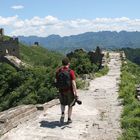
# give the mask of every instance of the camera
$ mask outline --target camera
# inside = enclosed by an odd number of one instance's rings
[[[80,105],[82,104],[82,101],[81,101],[77,99],[76,98],[76,103]]]
[[[82,101],[78,99],[78,96],[75,96],[75,98],[71,104],[70,103],[70,107],[74,106],[76,102],[79,106],[80,105],[82,104]]]
[[[79,100],[78,96],[75,96],[75,103],[76,103],[80,105],[83,103],[81,102],[83,101]]]

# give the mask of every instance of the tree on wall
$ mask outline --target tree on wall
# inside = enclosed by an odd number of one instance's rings
[[[92,72],[95,72],[97,70],[97,66],[91,62],[89,58],[88,53],[81,49],[78,49],[73,52],[75,53],[70,53],[66,56],[70,59],[71,67],[71,68],[75,70],[77,74],[88,74]]]
[[[102,64],[102,61],[104,54],[102,54],[102,52],[100,48],[99,47],[98,45],[95,51],[96,52],[89,52],[88,54],[90,59],[92,63],[96,64],[98,67],[98,69],[100,69]]]

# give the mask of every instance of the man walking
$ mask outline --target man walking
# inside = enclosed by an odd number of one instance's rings
[[[67,57],[62,60],[62,67],[59,68],[56,73],[56,80],[57,86],[59,90],[59,97],[61,105],[61,115],[60,122],[62,123],[64,122],[65,112],[65,106],[68,105],[68,118],[67,123],[72,123],[71,117],[72,113],[72,109],[74,104],[73,103],[74,99],[77,98],[76,84],[75,79],[76,79],[75,76],[75,72],[69,68],[70,66],[69,60]]]

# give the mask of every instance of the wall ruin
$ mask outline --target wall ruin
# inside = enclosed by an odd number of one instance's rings
[[[18,38],[12,38],[4,39],[4,30],[2,29],[0,29],[0,61],[2,61],[4,56],[6,55],[10,55],[15,56],[18,58],[20,57],[19,52],[19,43]]]

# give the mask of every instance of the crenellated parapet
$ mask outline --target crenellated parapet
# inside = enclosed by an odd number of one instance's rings
[[[14,38],[10,37],[11,38],[7,37],[5,40],[4,33],[4,29],[0,29],[0,61],[3,61],[3,57],[7,55],[17,56],[15,57],[20,58],[19,51],[19,42],[18,38]]]

